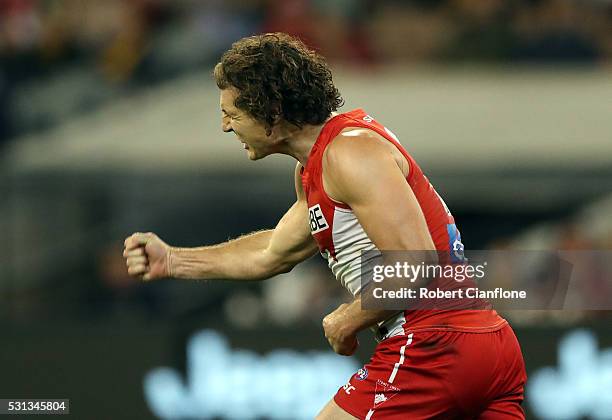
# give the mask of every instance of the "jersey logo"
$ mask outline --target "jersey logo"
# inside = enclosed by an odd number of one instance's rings
[[[451,261],[454,263],[463,263],[467,262],[464,252],[464,245],[462,244],[460,232],[454,223],[452,224],[447,224],[447,230],[449,237],[449,245],[451,253]]]
[[[366,379],[368,376],[368,371],[366,367],[365,367],[358,369],[356,376],[357,379],[362,381]]]
[[[309,212],[310,224],[311,233],[314,234],[319,232],[328,228],[329,226],[324,216],[319,204],[317,204],[309,208]]]
[[[378,407],[392,398],[400,391],[400,389],[388,383],[381,380],[377,380],[375,386],[374,401],[373,408],[378,408]]]
[[[388,398],[383,394],[385,393],[377,393],[376,395],[375,393],[374,405],[377,405],[388,400]]]

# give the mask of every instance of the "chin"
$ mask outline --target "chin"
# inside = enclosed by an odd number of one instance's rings
[[[268,155],[268,153],[264,154],[260,153],[258,153],[250,148],[248,151],[248,156],[249,160],[254,161],[262,159]]]
[[[247,156],[249,160],[254,161],[260,159],[261,157],[257,155],[254,151],[250,150],[247,150]]]

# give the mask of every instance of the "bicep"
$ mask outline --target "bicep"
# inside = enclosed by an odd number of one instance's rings
[[[317,245],[311,234],[307,216],[308,212],[306,202],[302,200],[297,200],[281,219],[273,231],[270,241],[266,250],[267,255],[276,261],[281,265],[283,269],[291,268],[296,264],[308,258],[316,253],[317,249]]]
[[[339,147],[331,158],[326,163],[324,170],[329,176],[325,177],[334,195],[351,207],[366,232],[379,250],[434,250],[435,248],[419,203],[400,169],[391,155],[385,149],[367,140],[351,144],[351,149]]]
[[[379,249],[384,250],[430,250],[435,249],[423,213],[413,192],[398,169],[396,177],[389,174],[381,177],[383,181],[378,185],[372,185],[367,196],[358,197],[350,204],[358,219]]]
[[[306,197],[302,188],[301,179],[301,166],[298,162],[295,169],[294,177],[295,189],[297,200],[281,219],[273,231],[270,241],[266,250],[267,255],[276,261],[281,265],[283,270],[290,269],[296,264],[308,258],[316,253],[317,249],[317,244],[311,234],[308,216],[308,207]]]

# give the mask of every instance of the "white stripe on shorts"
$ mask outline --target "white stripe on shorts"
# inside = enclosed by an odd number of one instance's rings
[[[392,372],[388,380],[388,383],[393,383],[394,380],[399,368],[403,363],[405,359],[405,348],[411,344],[412,343],[413,333],[412,333],[408,335],[408,338],[406,344],[400,348],[400,357],[399,361],[395,364]]]

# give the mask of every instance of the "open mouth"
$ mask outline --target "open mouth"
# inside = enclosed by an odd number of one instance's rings
[[[249,148],[247,144],[243,140],[238,137],[238,140],[242,143],[243,147],[243,149],[248,150]]]

